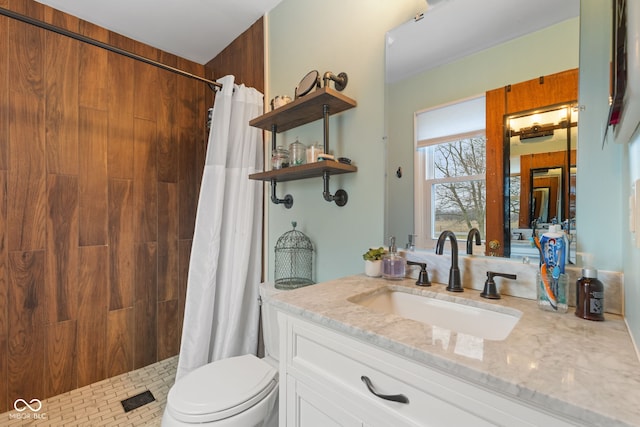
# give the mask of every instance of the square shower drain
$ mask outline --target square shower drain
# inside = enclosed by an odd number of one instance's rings
[[[132,410],[136,409],[149,403],[155,401],[155,398],[151,392],[148,390],[128,398],[121,401],[123,407],[125,412],[126,413]]]

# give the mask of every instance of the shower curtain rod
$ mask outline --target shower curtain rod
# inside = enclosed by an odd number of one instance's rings
[[[222,84],[187,72],[130,52],[85,36],[64,29],[30,17],[0,7],[0,14],[50,31],[54,32],[97,47],[137,60],[157,67],[174,73],[206,83],[212,90],[221,89]]]

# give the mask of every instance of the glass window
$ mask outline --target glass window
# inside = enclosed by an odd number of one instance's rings
[[[450,230],[464,239],[471,228],[478,228],[484,237],[486,197],[485,178],[486,165],[485,154],[486,139],[483,134],[475,137],[461,139],[429,146],[419,150],[425,158],[425,192],[424,197],[431,199],[431,220],[428,228],[430,239],[436,239],[443,230]]]
[[[445,230],[452,230],[460,239],[465,239],[471,227],[479,229],[483,239],[485,234],[486,206],[486,146],[485,123],[485,97],[481,96],[416,113],[415,122],[415,145],[416,149],[415,178],[415,230],[418,247],[433,247],[440,233]]]

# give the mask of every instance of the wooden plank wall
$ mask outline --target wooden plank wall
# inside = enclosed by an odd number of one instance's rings
[[[210,73],[209,77],[213,79],[217,78],[230,74],[234,74],[236,82],[241,82],[249,87],[253,87],[264,94],[264,45],[263,41],[264,27],[264,19],[260,17],[252,26],[239,36],[228,46],[214,58],[206,64],[207,71]]]
[[[15,399],[42,399],[176,355],[179,350],[187,272],[207,136],[205,99],[212,97],[207,85],[0,15],[0,413],[10,410]],[[205,67],[141,44],[30,0],[0,0],[1,6],[200,75],[205,75]]]

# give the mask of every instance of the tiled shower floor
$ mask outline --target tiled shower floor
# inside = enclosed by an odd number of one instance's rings
[[[0,426],[36,426],[67,427],[77,426],[82,427],[97,427],[101,426],[116,427],[160,426],[161,417],[165,406],[167,393],[174,382],[178,355],[146,367],[56,396],[43,400],[42,407],[37,414],[27,410],[22,413],[11,411],[0,415]],[[140,393],[146,390],[150,390],[156,400],[125,414],[121,403],[122,400]],[[29,419],[19,419],[20,416]],[[37,416],[42,419],[33,419]]]

